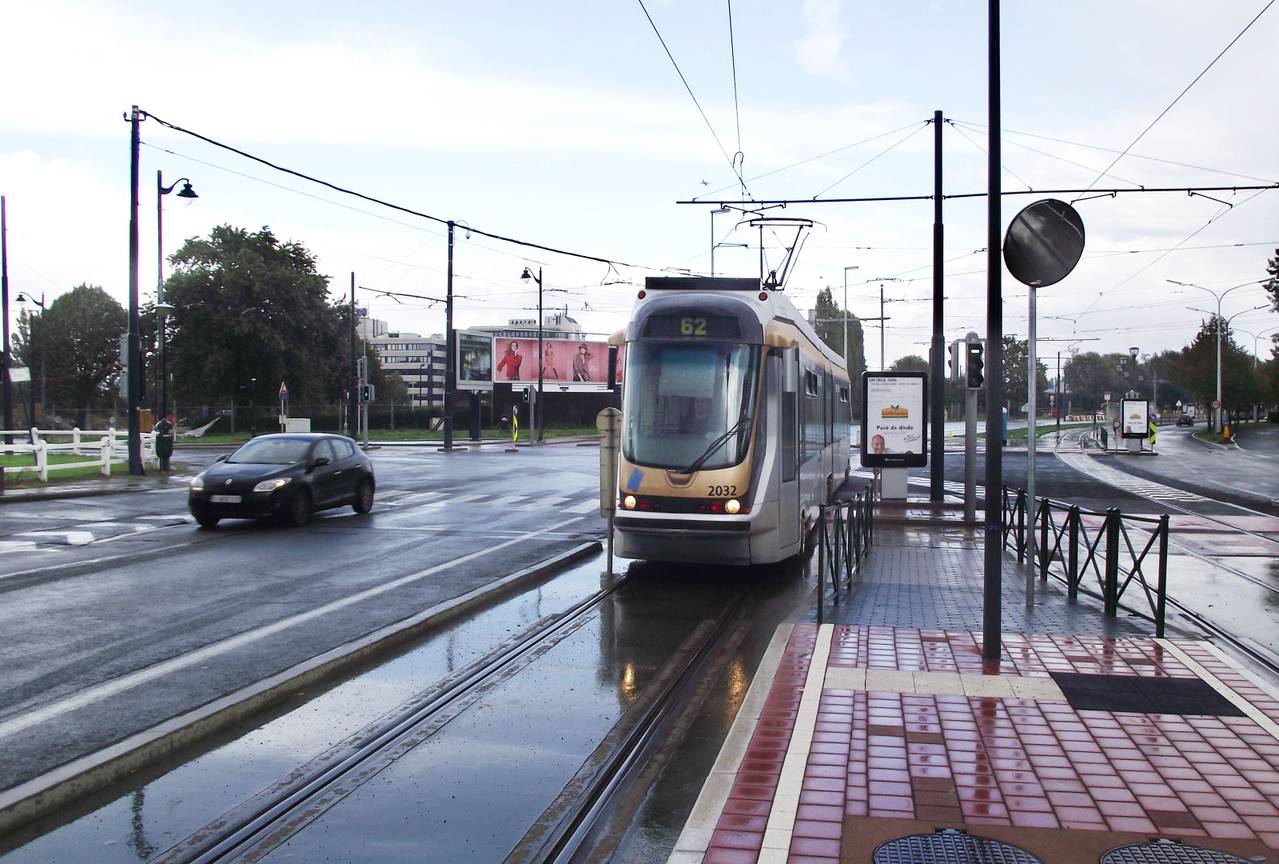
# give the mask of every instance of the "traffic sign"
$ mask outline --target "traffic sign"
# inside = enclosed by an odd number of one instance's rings
[[[1107,402],[1111,401],[1112,397],[1112,391],[1106,390],[1104,393],[1104,401]]]
[[[1218,409],[1222,406],[1219,400],[1215,400],[1212,402],[1212,406],[1214,410]]]
[[[285,382],[282,381],[279,388],[278,393],[278,398],[283,401],[288,399],[289,397],[288,391]]]

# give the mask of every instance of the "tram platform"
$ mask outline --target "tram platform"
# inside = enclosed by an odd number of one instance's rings
[[[836,862],[1041,862],[1045,864],[1279,861],[1279,691],[1197,634],[1168,629],[1170,638],[1155,639],[1151,622],[1136,618],[1105,618],[1099,602],[1039,584],[1033,609],[1026,606],[1024,569],[1005,558],[1001,660],[984,661],[981,652],[982,550],[977,530],[882,526],[851,594],[822,615],[779,628],[669,860],[674,864],[832,864]]]

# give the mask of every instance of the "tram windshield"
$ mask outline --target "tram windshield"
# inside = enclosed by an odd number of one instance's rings
[[[697,344],[638,341],[627,345],[624,454],[633,463],[683,471],[722,468],[740,463],[747,453],[755,405],[760,351],[757,347],[737,344]]]

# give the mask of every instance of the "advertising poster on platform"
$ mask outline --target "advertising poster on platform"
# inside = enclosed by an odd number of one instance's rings
[[[1121,404],[1121,434],[1124,439],[1144,439],[1148,437],[1149,405],[1148,400],[1138,399],[1122,399]]]
[[[457,359],[457,390],[481,390],[488,391],[492,389],[493,379],[492,336],[486,333],[463,331],[456,331]]]
[[[866,467],[924,467],[927,463],[927,381],[925,373],[891,373],[867,372],[863,375],[863,419],[861,429],[861,466]]]
[[[608,344],[601,341],[591,341],[556,339],[544,339],[542,354],[543,378],[545,385],[574,390],[606,389],[608,385]],[[520,386],[536,385],[538,378],[538,343],[537,339],[494,337],[494,381]]]

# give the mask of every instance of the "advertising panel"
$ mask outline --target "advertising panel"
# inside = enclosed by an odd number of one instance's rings
[[[557,339],[544,339],[542,354],[543,379],[547,387],[554,386],[560,389],[582,390],[603,389],[608,388],[608,361],[609,347],[607,342]],[[494,337],[494,381],[521,386],[536,385],[538,378],[538,343],[536,339]]]
[[[458,330],[456,334],[457,357],[456,366],[456,387],[460,390],[491,390],[493,382],[493,347],[491,334]]]
[[[1121,403],[1121,434],[1124,439],[1144,439],[1148,437],[1149,405],[1148,400],[1136,399],[1123,399]]]
[[[927,381],[925,373],[897,373],[867,372],[863,375],[863,420],[861,426],[861,466],[866,467],[924,467],[927,463]]]

